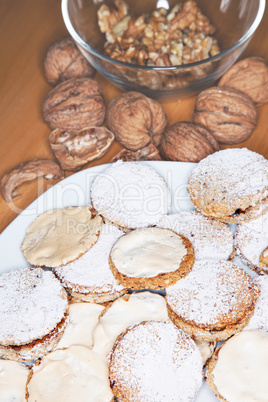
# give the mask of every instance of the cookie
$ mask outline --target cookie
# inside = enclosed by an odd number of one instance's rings
[[[39,365],[34,366],[29,377],[27,388],[29,396],[28,402],[74,401],[85,402],[94,402],[99,401],[106,402],[110,402],[114,400],[109,384],[107,363],[87,347],[81,346],[72,346],[66,349],[57,350],[44,357]]]
[[[67,207],[46,211],[33,221],[28,228],[21,246],[21,249],[25,257],[30,264],[36,266],[55,267],[66,264],[76,259],[82,255],[97,241],[102,225],[102,218],[93,214],[89,207]]]
[[[102,313],[94,332],[94,343],[93,350],[104,357],[108,356],[112,349],[116,338],[130,326],[137,324],[141,322],[150,320],[157,321],[164,321],[168,320],[168,315],[166,303],[164,297],[158,294],[147,291],[122,296],[108,305]]]
[[[238,223],[252,219],[257,218],[262,212],[268,208],[268,162],[263,156],[245,148],[233,148],[219,151],[201,160],[193,170],[190,175],[188,181],[188,190],[191,200],[198,211],[205,215],[227,223]]]
[[[0,330],[0,356],[8,357],[12,358],[13,354],[17,355],[18,360],[23,359],[28,360],[29,357],[34,358],[40,357],[44,352],[48,352],[52,343],[54,347],[63,332],[67,323],[68,311],[68,301],[66,292],[60,283],[51,271],[45,271],[40,268],[27,268],[4,273],[0,278],[0,319],[1,323]]]
[[[17,401],[22,402],[26,402],[27,393],[26,390],[26,385],[29,373],[29,369],[23,364],[13,361],[0,359],[0,399],[2,402]]]
[[[244,331],[235,335],[225,342],[216,351],[208,364],[207,377],[208,384],[215,393],[219,400],[227,402],[235,402],[246,401],[250,402],[259,401],[266,401],[268,393],[268,384],[267,380],[268,370],[268,333],[260,331]]]
[[[226,339],[246,326],[250,318],[253,314],[259,291],[258,287],[244,270],[231,262],[225,261],[201,260],[203,261],[196,261],[191,272],[184,278],[179,281],[173,286],[166,289],[166,299],[171,320],[180,328],[191,335],[194,339],[212,342]]]
[[[133,229],[150,226],[157,224],[161,217],[169,211],[171,203],[171,195],[165,180],[152,168],[144,163],[136,162],[126,162],[118,161],[108,167],[94,179],[90,192],[92,205],[100,215],[101,215],[107,220],[121,227]]]
[[[114,277],[109,266],[109,254],[114,244],[124,233],[122,230],[113,225],[105,223],[102,227],[101,232],[97,241],[83,256],[68,264],[54,269],[56,275],[75,299],[95,303],[102,303],[114,300],[128,291],[128,289],[121,285]]]
[[[196,211],[185,211],[180,213],[167,215],[163,218],[161,220],[157,226],[170,229],[184,236],[190,240],[194,248],[195,258],[196,260],[209,259],[232,259],[234,251],[233,239],[233,235],[231,230],[227,224],[218,221],[204,216]]]
[[[268,267],[266,264],[265,250],[267,249],[268,245],[268,213],[266,212],[259,217],[249,222],[242,223],[238,225],[235,235],[235,245],[237,253],[244,263],[259,274],[265,273],[268,274]]]
[[[190,337],[170,322],[156,322],[148,321],[129,328],[126,332],[119,337],[116,342],[110,359],[109,374],[112,391],[119,401],[151,401],[158,402],[167,401],[182,402],[194,400],[195,397],[202,383],[202,357],[196,345]]]
[[[260,293],[255,307],[254,313],[251,318],[248,324],[244,329],[245,330],[263,330],[268,332],[268,277],[266,276],[260,276],[255,279],[255,283],[257,284],[260,289]]]
[[[114,245],[110,254],[110,267],[115,277],[124,287],[135,289],[144,289],[148,288],[155,289],[159,289],[167,287],[173,284],[178,280],[189,273],[194,262],[194,252],[192,244],[187,238],[168,229],[156,227],[148,227],[134,230],[120,238]]]

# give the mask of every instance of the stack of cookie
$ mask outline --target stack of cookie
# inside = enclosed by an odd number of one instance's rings
[[[1,321],[5,323],[12,312],[12,324],[1,326],[0,352],[3,359],[17,360],[23,377],[25,399],[29,401],[73,400],[110,402],[116,397],[121,401],[194,401],[202,384],[204,365],[208,364],[208,383],[218,397],[229,402],[239,400],[232,396],[233,388],[222,374],[230,362],[229,357],[234,350],[245,353],[245,341],[255,346],[261,339],[258,330],[267,331],[267,285],[262,276],[256,279],[257,275],[267,273],[268,238],[266,225],[268,202],[268,161],[260,155],[245,149],[229,149],[211,154],[194,167],[188,182],[188,193],[196,210],[170,214],[171,193],[166,182],[154,169],[143,163],[119,161],[109,166],[93,180],[90,192],[90,205],[52,210],[41,215],[29,226],[22,244],[22,251],[32,268],[12,272],[1,277],[0,296],[2,300]],[[29,312],[22,301],[21,321],[15,325],[20,303],[19,288],[23,299],[29,301]],[[21,363],[32,359],[32,369],[25,375]],[[225,347],[215,348],[217,341],[232,342],[224,353]],[[254,270],[249,270],[243,266],[240,259]],[[7,299],[11,288],[14,297]],[[268,391],[263,384],[261,393]],[[35,274],[38,280],[28,279]],[[242,335],[251,332],[253,336]]]

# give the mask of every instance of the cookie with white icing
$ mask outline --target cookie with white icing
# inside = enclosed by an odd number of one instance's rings
[[[93,350],[97,353],[104,357],[108,356],[112,349],[117,337],[122,333],[130,326],[137,324],[141,322],[150,320],[157,321],[165,321],[169,319],[167,309],[166,302],[163,296],[147,291],[141,292],[124,295],[108,305],[102,313],[94,332],[94,343]]]
[[[172,285],[185,276],[191,271],[194,261],[194,252],[192,244],[187,238],[168,229],[156,227],[149,227],[147,228],[137,229],[130,232],[121,237],[114,245],[110,254],[110,267],[115,277],[123,286],[134,289],[147,289],[145,288],[158,289],[165,288]]]
[[[3,402],[15,401],[22,402],[26,402],[27,393],[26,389],[26,385],[29,373],[29,369],[23,364],[14,361],[8,360],[0,359],[0,400]]]
[[[136,162],[126,162],[118,161],[107,168],[93,180],[91,191],[91,202],[96,211],[107,220],[121,227],[134,229],[136,228],[145,227],[157,224],[163,215],[167,214],[170,208],[171,202],[171,193],[164,179],[152,168],[144,163]]]
[[[127,292],[128,289],[120,284],[114,277],[109,266],[109,257],[111,249],[115,243],[124,233],[123,231],[114,225],[105,223],[102,227],[101,232],[97,241],[84,255],[72,262],[63,266],[54,269],[55,274],[69,291],[74,299],[95,303],[102,303],[114,300]]]
[[[27,387],[29,396],[28,402],[74,401],[85,402],[110,402],[114,400],[109,384],[108,373],[108,369],[106,361],[87,347],[74,345],[66,349],[60,349],[50,353],[41,360],[40,364],[33,367],[29,378]]]
[[[238,225],[235,235],[235,245],[237,253],[245,264],[255,271],[260,274],[264,273],[268,274],[268,266],[265,256],[265,251],[268,246],[268,211],[257,218],[248,222],[242,223]]]
[[[18,360],[29,360],[38,358],[42,356],[54,347],[62,335],[67,323],[68,313],[68,303],[67,294],[65,290],[52,272],[43,270],[40,268],[27,268],[4,273],[0,278],[0,356]]]
[[[22,252],[29,263],[35,266],[55,267],[63,265],[75,260],[85,253],[97,241],[103,222],[101,217],[93,213],[89,207],[68,207],[56,209],[46,211],[35,219],[30,225],[27,230],[23,241],[21,247]]]
[[[164,401],[175,402],[193,401],[202,383],[202,358],[198,348],[190,337],[170,322],[158,322],[148,321],[126,329],[128,330],[118,338],[115,344],[111,355],[109,369],[109,375],[112,391],[119,401],[131,402],[132,401],[149,401],[160,402]]]
[[[215,352],[208,364],[208,369],[206,374],[208,383],[211,388],[215,393],[219,400],[226,402],[238,402],[245,401],[249,402],[262,401],[266,401],[268,393],[268,384],[267,380],[268,372],[268,332],[253,330],[251,331],[243,331],[235,335],[222,344]]]
[[[262,212],[268,208],[268,162],[263,156],[245,148],[233,148],[219,151],[201,160],[193,170],[190,175],[188,181],[188,190],[191,200],[199,212],[205,215],[227,223],[238,223],[252,219],[257,218]]]
[[[223,261],[204,260],[200,261],[196,261],[191,272],[184,278],[179,281],[173,286],[166,289],[166,299],[171,320],[180,328],[191,335],[194,339],[206,341],[210,342],[224,340],[245,327],[253,314],[255,306],[259,293],[259,289],[248,274],[241,268],[229,261]]]
[[[157,226],[170,229],[187,237],[191,242],[194,248],[195,256],[195,260],[210,259],[232,259],[234,251],[233,238],[232,232],[228,225],[219,221],[204,216],[200,213],[196,211],[186,211],[176,214],[170,214],[162,218]]]

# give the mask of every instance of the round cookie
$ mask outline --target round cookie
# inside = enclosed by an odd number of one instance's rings
[[[114,245],[110,254],[110,267],[116,279],[125,287],[135,289],[147,289],[145,288],[159,289],[167,287],[173,284],[178,280],[188,274],[192,268],[194,261],[194,254],[193,247],[190,241],[185,237],[176,233],[171,230],[157,227],[148,227],[134,230],[120,238]]]
[[[57,350],[44,357],[39,365],[33,367],[27,386],[29,395],[28,402],[74,401],[85,402],[110,402],[114,400],[109,384],[107,363],[89,348],[82,346],[72,346],[66,349]]]
[[[260,293],[257,301],[255,306],[254,313],[251,318],[248,324],[243,330],[263,330],[268,332],[268,276],[262,276],[256,277],[255,282],[260,288]]]
[[[266,401],[268,393],[268,384],[267,380],[268,372],[268,333],[261,331],[243,331],[224,342],[221,347],[216,350],[213,356],[209,361],[206,375],[209,386],[215,393],[219,400],[226,402],[238,402],[245,401],[249,402],[262,401]]]
[[[230,223],[238,223],[255,218],[261,214],[263,210],[268,208],[268,162],[263,156],[245,148],[232,148],[219,151],[201,160],[193,170],[188,179],[188,190],[191,200],[199,212],[207,216],[215,218],[223,222]]]
[[[26,402],[26,385],[29,373],[29,369],[23,364],[13,361],[0,359],[0,401],[5,402],[13,401]]]
[[[259,291],[258,286],[253,282],[251,278],[243,269],[228,261],[201,260],[203,261],[196,261],[191,272],[184,278],[179,281],[173,286],[166,289],[166,299],[171,320],[180,328],[191,335],[194,339],[206,341],[218,341],[226,339],[246,326],[250,318],[253,314]]]
[[[164,179],[152,168],[144,163],[136,162],[123,162],[120,160],[107,168],[100,174],[95,179],[92,184],[91,191],[91,202],[96,211],[107,220],[124,228],[136,228],[145,227],[157,224],[163,215],[167,214],[171,204],[171,194]]]
[[[130,326],[137,324],[144,321],[164,321],[168,320],[168,315],[166,303],[164,297],[158,294],[147,291],[129,294],[122,296],[106,307],[100,317],[94,332],[94,343],[93,350],[104,357],[108,356],[112,349],[116,338]]]
[[[117,339],[111,356],[109,368],[109,374],[112,391],[119,401],[124,401],[128,402],[135,401],[149,401],[160,402],[164,401],[175,402],[193,401],[202,383],[202,357],[196,345],[190,337],[170,322],[156,322],[148,321],[129,328]]]
[[[29,263],[35,266],[55,267],[66,264],[76,259],[82,255],[97,241],[102,225],[102,218],[97,215],[95,217],[89,207],[66,207],[47,211],[42,214],[36,219],[32,223],[28,228],[20,249]]]
[[[124,233],[122,230],[113,225],[105,223],[102,227],[101,232],[97,241],[83,256],[68,264],[54,269],[56,275],[75,299],[96,303],[102,303],[114,300],[129,290],[117,282],[112,273],[109,266],[109,254],[114,244]]]
[[[170,229],[177,233],[179,233],[189,239],[194,247],[195,257],[196,260],[209,259],[231,259],[234,251],[233,239],[233,235],[231,230],[227,224],[218,221],[204,216],[198,212],[194,211],[185,211],[180,213],[167,215],[168,216],[163,217],[157,226]]]
[[[268,267],[265,262],[265,251],[268,246],[268,213],[266,212],[257,218],[248,222],[242,223],[238,225],[235,235],[235,245],[237,253],[245,264],[255,271],[260,274],[264,273],[268,274]]]

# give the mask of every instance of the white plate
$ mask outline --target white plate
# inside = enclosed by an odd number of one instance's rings
[[[36,217],[45,211],[54,208],[60,208],[68,206],[85,205],[89,205],[89,194],[92,181],[96,175],[105,169],[108,165],[103,165],[87,169],[72,175],[55,185],[39,197],[20,214],[3,232],[0,236],[0,253],[1,257],[0,274],[9,271],[29,266],[20,250],[20,246],[28,226]],[[175,213],[180,211],[193,209],[193,205],[190,201],[186,190],[188,177],[195,164],[192,163],[157,161],[151,162],[144,162],[155,169],[157,172],[163,176],[172,192],[172,207],[171,212]],[[205,382],[197,395],[195,402],[214,402],[218,400]]]

